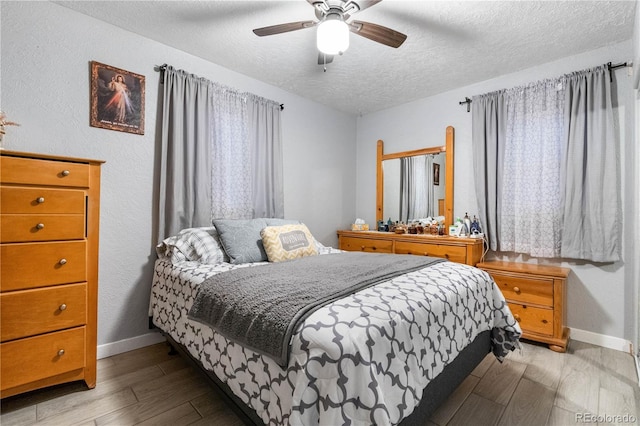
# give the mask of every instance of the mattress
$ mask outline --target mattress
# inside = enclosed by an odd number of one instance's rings
[[[259,267],[264,263],[206,265],[195,262],[173,264],[166,260],[156,260],[149,312],[155,325],[181,345],[208,370],[212,372],[266,424],[343,424],[348,419],[353,424],[397,424],[415,409],[426,386],[468,345],[483,331],[493,332],[494,353],[501,359],[515,344],[521,332],[500,291],[488,275],[479,269],[451,262],[443,262],[393,279],[358,292],[320,308],[307,318],[292,335],[289,365],[283,369],[270,358],[259,354],[223,337],[212,329],[188,318],[187,314],[197,293],[199,284],[209,277],[239,267]]]

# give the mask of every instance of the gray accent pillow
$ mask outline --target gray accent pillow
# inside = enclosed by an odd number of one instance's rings
[[[261,234],[262,229],[268,226],[278,226],[288,224],[296,224],[300,223],[299,221],[273,218],[257,218],[253,219],[214,219],[213,223],[218,233],[222,245],[232,264],[238,264],[255,262],[268,261],[268,258],[263,246]]]

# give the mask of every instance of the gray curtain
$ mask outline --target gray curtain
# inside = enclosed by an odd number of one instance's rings
[[[164,73],[164,88],[162,120],[159,208],[159,223],[158,234],[159,240],[176,233],[180,230],[189,227],[210,225],[211,195],[211,163],[210,146],[211,142],[209,120],[211,113],[210,86],[208,81],[168,66]]]
[[[248,109],[248,115],[252,153],[251,162],[254,170],[252,183],[253,191],[253,217],[267,217],[284,218],[283,173],[281,131],[281,109],[279,104],[254,96],[249,96]]]
[[[504,90],[479,96],[472,97],[472,147],[476,197],[478,205],[478,218],[491,250],[497,251],[499,246],[499,227],[501,207],[502,177],[504,152],[506,132],[506,118],[505,95]]]
[[[435,192],[433,184],[433,157],[429,155],[405,157],[400,158],[400,221],[407,223],[412,220],[420,219],[434,216],[434,194]]]
[[[210,226],[212,218],[284,217],[280,104],[248,93],[241,93],[224,86],[168,66],[164,73],[164,97],[162,121],[162,141],[158,238],[162,239],[188,227]]]
[[[610,71],[604,66],[567,75],[565,115],[565,138],[566,148],[564,178],[564,214],[561,252],[563,257],[609,262],[620,260],[620,200],[618,176],[618,146],[614,131],[614,118],[611,97]]]

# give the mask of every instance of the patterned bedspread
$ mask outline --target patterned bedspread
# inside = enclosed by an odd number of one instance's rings
[[[293,334],[288,368],[281,368],[270,358],[256,353],[224,338],[208,327],[186,318],[200,283],[210,276],[239,267],[260,267],[261,264],[237,265],[228,264],[206,265],[190,262],[173,265],[167,261],[157,260],[149,309],[154,323],[182,345],[208,369],[212,371],[267,424],[343,424],[347,418],[354,424],[396,424],[413,411],[429,381],[440,373],[480,332],[491,330],[496,337],[494,351],[500,358],[516,344],[521,332],[498,288],[484,271],[461,264],[445,262],[398,277],[324,306],[308,317]]]

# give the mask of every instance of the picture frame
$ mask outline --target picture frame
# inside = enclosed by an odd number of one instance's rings
[[[144,131],[145,105],[145,76],[91,60],[91,68],[90,77],[91,83],[90,106],[90,126],[143,135]]]
[[[439,185],[439,184],[440,178],[439,180],[440,174],[440,164],[436,163],[434,163],[433,166],[433,184],[435,185]]]

